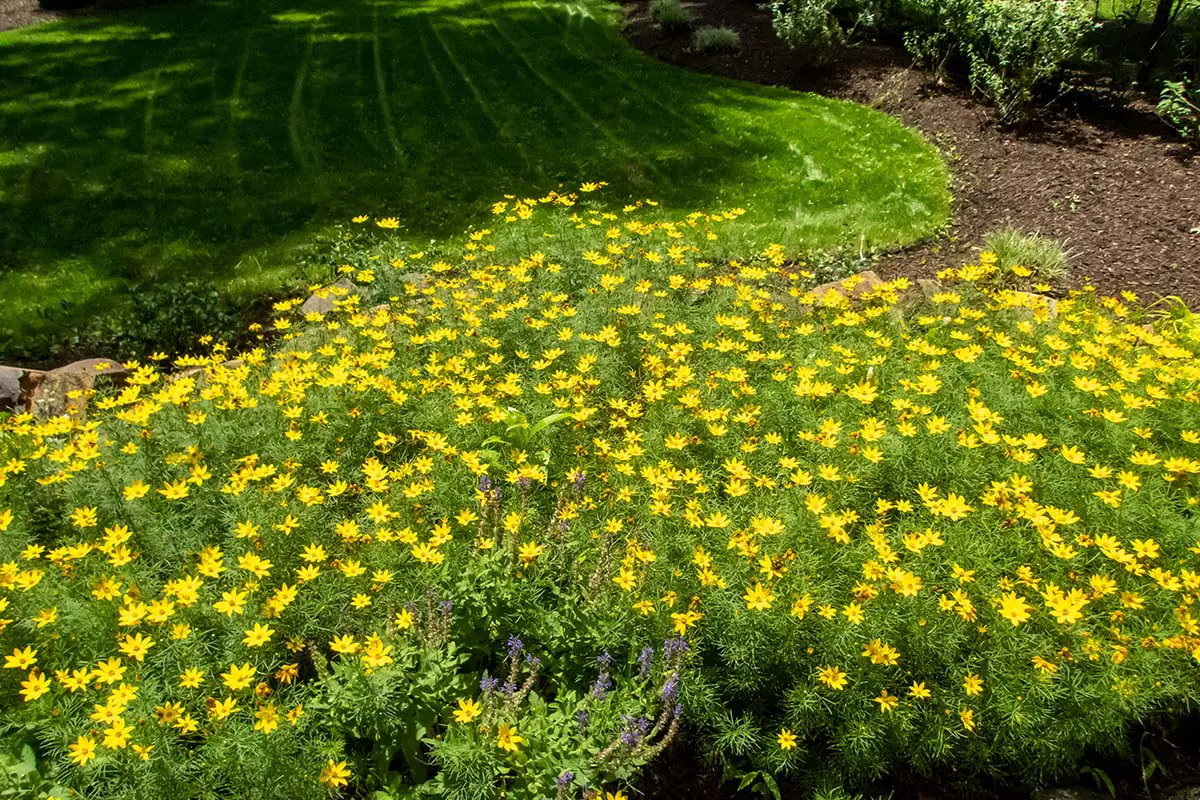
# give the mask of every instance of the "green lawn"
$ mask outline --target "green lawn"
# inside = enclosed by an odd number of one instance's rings
[[[614,7],[596,0],[194,0],[102,18],[83,18],[0,34],[0,358],[34,354],[49,335],[119,311],[132,288],[197,277],[239,296],[276,289],[297,277],[295,246],[322,227],[356,213],[398,216],[415,240],[457,232],[485,217],[488,202],[507,192],[539,193],[584,179],[609,181],[608,198],[655,197],[669,213],[732,204],[748,207],[751,235],[798,250],[851,244],[884,247],[911,243],[947,220],[947,175],[933,147],[882,113],[820,97],[722,80],[665,66],[633,50],[621,37]]]

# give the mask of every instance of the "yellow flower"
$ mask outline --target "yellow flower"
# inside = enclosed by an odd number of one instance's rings
[[[818,678],[821,683],[830,688],[836,690],[841,690],[848,684],[848,675],[835,666],[825,666],[819,668],[818,674]]]
[[[931,693],[926,687],[925,682],[918,682],[914,681],[909,687],[909,696],[915,699],[927,699],[931,697]]]
[[[34,671],[30,671],[27,680],[21,682],[21,689],[20,694],[25,702],[31,702],[39,698],[48,692],[51,687],[51,681],[45,674]]]
[[[776,738],[780,749],[785,751],[795,749],[797,745],[797,738],[791,730],[787,729],[782,729]]]
[[[763,586],[760,582],[756,582],[753,587],[747,590],[743,596],[749,610],[769,610],[775,598],[775,596],[768,587]]]
[[[151,638],[138,633],[137,634],[126,636],[119,645],[121,652],[139,662],[143,661],[145,656],[148,651],[156,642]]]
[[[458,701],[458,709],[454,711],[454,721],[461,723],[470,723],[482,713],[482,708],[473,698],[465,698]]]
[[[320,781],[335,789],[348,785],[348,781],[351,776],[351,773],[347,766],[347,761],[336,762],[332,759],[329,759],[327,764],[322,770],[320,777]]]
[[[964,690],[968,696],[976,696],[982,693],[983,689],[983,679],[972,673],[968,673],[964,679]]]
[[[200,686],[203,681],[204,676],[204,672],[195,667],[190,667],[185,672],[180,675],[180,686],[184,688],[196,688]]]
[[[352,655],[358,652],[361,647],[354,637],[348,634],[344,634],[336,637],[331,641],[330,646],[331,650],[336,653],[346,655]]]
[[[898,707],[899,700],[895,695],[890,695],[886,689],[882,689],[881,694],[874,698],[874,702],[880,706],[880,711],[884,713],[889,713],[893,711]]]
[[[1060,449],[1061,456],[1069,463],[1078,465],[1086,463],[1086,457],[1083,451],[1076,447],[1064,445]]]
[[[247,629],[242,642],[249,647],[259,647],[269,642],[275,630],[262,623],[256,623],[251,629]]]
[[[69,757],[71,761],[80,766],[84,765],[95,758],[97,745],[95,741],[89,737],[81,734],[76,740],[68,746]]]
[[[1032,606],[1014,592],[1005,592],[999,603],[999,614],[1015,627],[1031,618]]]
[[[229,670],[221,675],[222,680],[226,687],[231,691],[236,691],[246,688],[254,677],[256,671],[253,665],[249,663],[245,663],[239,666],[231,664]]]
[[[520,744],[524,743],[526,740],[518,734],[516,726],[511,726],[508,724],[501,724],[498,729],[498,738],[497,742],[500,749],[510,752],[518,752]]]
[[[535,560],[543,553],[544,549],[542,545],[535,542],[527,542],[520,545],[518,554],[523,565],[527,566]]]
[[[149,491],[151,487],[147,484],[140,480],[138,480],[125,487],[122,491],[123,497],[126,501],[133,501],[144,497]]]
[[[32,646],[28,646],[22,650],[15,647],[12,654],[6,657],[4,667],[15,669],[27,669],[37,664],[37,651]]]

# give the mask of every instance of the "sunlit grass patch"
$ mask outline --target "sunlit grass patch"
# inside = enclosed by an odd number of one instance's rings
[[[949,214],[946,173],[931,145],[882,114],[848,103],[717,79],[669,67],[634,51],[620,35],[613,7],[601,2],[466,0],[241,3],[213,0],[105,17],[75,19],[0,35],[0,277],[19,288],[0,295],[0,353],[44,352],[68,330],[83,337],[95,326],[95,305],[59,276],[38,292],[18,290],[23,281],[43,279],[68,260],[79,259],[112,290],[98,299],[110,317],[126,314],[126,292],[150,291],[183,276],[209,282],[234,295],[320,277],[320,268],[276,246],[283,237],[320,231],[329,220],[365,210],[402,220],[404,233],[417,241],[455,233],[478,219],[482,203],[501,193],[540,194],[577,175],[603,176],[624,196],[655,196],[670,213],[737,203],[747,207],[754,247],[777,240],[795,252],[865,243],[878,249],[907,244],[932,232]],[[141,350],[149,343],[118,336],[113,343]]]

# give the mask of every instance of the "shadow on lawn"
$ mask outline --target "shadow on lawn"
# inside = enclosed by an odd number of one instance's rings
[[[850,127],[827,100],[795,105],[773,90],[721,82],[666,67],[631,51],[594,5],[491,0],[263,0],[194,0],[190,3],[27,29],[0,39],[0,357],[45,357],[48,337],[96,316],[121,312],[121,292],[193,277],[240,296],[277,288],[297,274],[285,237],[359,213],[399,216],[414,239],[457,233],[480,218],[483,204],[506,192],[541,194],[565,181],[608,180],[614,198],[653,196],[674,210],[759,200],[770,211],[775,198],[753,196],[767,182],[778,196],[794,196],[795,237],[825,235],[833,212],[833,233],[858,240],[862,204],[894,197],[895,215],[862,232],[871,240],[895,223],[925,232],[945,211],[912,173],[939,168],[916,137],[903,137],[894,162],[869,165],[872,130]],[[795,143],[821,153],[818,174],[807,175]],[[788,137],[776,134],[780,115],[790,115]]]

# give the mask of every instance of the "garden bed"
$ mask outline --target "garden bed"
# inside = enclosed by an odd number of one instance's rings
[[[1063,240],[1074,253],[1072,277],[1080,283],[1086,276],[1105,293],[1131,290],[1147,296],[1177,295],[1194,304],[1200,297],[1200,207],[1183,199],[1200,197],[1200,167],[1144,100],[1124,105],[1084,96],[1057,109],[1039,129],[1020,132],[1002,130],[994,124],[991,111],[956,86],[935,86],[926,72],[912,68],[910,56],[899,46],[859,46],[848,48],[840,61],[824,69],[807,68],[772,31],[770,15],[750,0],[698,0],[684,3],[699,25],[728,25],[739,32],[743,47],[737,53],[695,52],[688,32],[667,32],[651,19],[647,2],[624,2],[628,36],[635,46],[667,62],[726,77],[808,91],[871,104],[919,130],[941,149],[955,178],[955,218],[949,233],[933,242],[884,257],[878,268],[886,274],[925,275],[944,265],[970,258],[984,233],[1008,224]]]
[[[124,387],[95,386],[69,416],[19,415],[0,421],[0,599],[3,603],[0,754],[26,763],[24,782],[52,782],[90,797],[200,797],[194,786],[244,798],[406,797],[541,798],[614,800],[634,786],[660,798],[663,776],[698,775],[691,796],[720,797],[704,768],[772,795],[846,798],[845,789],[934,798],[1015,796],[978,788],[1090,781],[1134,793],[1190,748],[1185,730],[1200,693],[1196,512],[1200,461],[1198,319],[1177,308],[1161,314],[1082,291],[1056,300],[1024,291],[1041,276],[988,254],[922,283],[864,275],[819,287],[775,245],[728,263],[710,254],[746,224],[740,207],[660,222],[646,202],[616,212],[585,183],[577,194],[497,201],[490,226],[431,253],[411,251],[383,219],[357,218],[340,271],[356,281],[314,301],[276,304],[278,348],[177,359],[175,375],[132,363]]]

